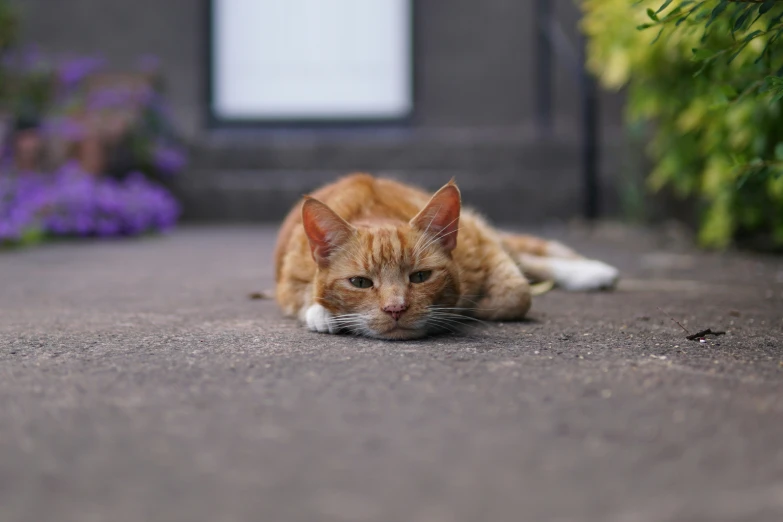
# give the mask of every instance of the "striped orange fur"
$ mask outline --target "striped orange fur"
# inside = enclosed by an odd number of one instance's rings
[[[523,318],[531,306],[530,286],[519,261],[526,255],[542,258],[552,249],[565,257],[578,255],[559,244],[532,237],[503,234],[495,230],[473,211],[462,209],[459,190],[453,180],[433,195],[401,183],[364,174],[353,174],[321,188],[295,206],[282,224],[275,253],[276,298],[285,314],[298,317],[313,330],[333,333],[344,331],[385,339],[409,339],[452,328],[467,316],[485,320],[514,320]],[[537,278],[547,278],[546,269],[540,269]]]

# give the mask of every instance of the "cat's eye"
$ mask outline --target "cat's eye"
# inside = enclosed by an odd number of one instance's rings
[[[415,283],[422,283],[428,280],[433,272],[430,269],[425,271],[419,271],[414,273],[410,275],[410,282]]]
[[[364,289],[372,287],[373,283],[371,279],[363,277],[351,277],[349,280],[353,286]]]

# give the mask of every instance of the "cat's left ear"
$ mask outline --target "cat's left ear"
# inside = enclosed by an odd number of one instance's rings
[[[427,204],[410,222],[411,226],[437,238],[441,245],[447,252],[451,252],[457,245],[457,232],[459,228],[459,221],[461,206],[461,193],[452,179],[450,182],[435,193]]]
[[[346,241],[347,241],[356,230],[325,204],[315,199],[307,197],[304,202],[302,208],[302,220],[305,232],[308,238],[313,258],[319,266],[323,267],[328,264],[329,256]]]

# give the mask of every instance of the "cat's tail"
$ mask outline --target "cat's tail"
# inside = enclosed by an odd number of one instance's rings
[[[517,263],[525,275],[534,282],[544,282],[551,281],[556,285],[566,290],[578,291],[606,290],[615,288],[620,275],[616,268],[603,262],[586,258],[561,243],[527,235],[504,233],[501,238],[504,247]]]

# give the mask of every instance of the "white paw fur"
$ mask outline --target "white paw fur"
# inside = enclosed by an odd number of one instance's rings
[[[614,288],[619,278],[619,270],[605,263],[599,261],[586,259],[550,259],[550,266],[553,278],[556,284],[566,290],[573,291],[587,291]]]
[[[548,241],[547,244],[546,256],[551,258],[574,259],[584,259],[578,255],[575,251],[568,247],[563,244],[556,241]]]
[[[307,310],[305,314],[305,321],[308,328],[312,331],[323,333],[336,333],[338,329],[335,323],[333,315],[320,304],[312,304]]]

